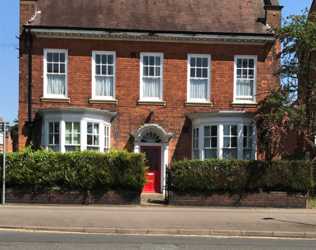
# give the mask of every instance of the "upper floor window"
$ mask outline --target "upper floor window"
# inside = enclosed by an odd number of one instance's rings
[[[116,57],[115,52],[105,52],[93,51],[93,56],[92,65],[93,63],[92,72],[92,97],[95,99],[115,99],[115,79],[116,69],[115,65]]]
[[[163,100],[163,54],[159,53],[160,54],[154,53],[141,53],[141,60],[140,93],[140,100]]]
[[[210,71],[211,55],[198,55],[188,54],[188,89],[187,91],[188,95],[187,97],[188,101],[210,101]]]
[[[235,92],[234,102],[256,102],[256,96],[257,76],[256,78],[257,70],[257,56],[235,56],[235,82],[234,86]]]
[[[67,54],[67,50],[45,49],[44,52],[44,97],[67,97],[67,59],[68,55]]]

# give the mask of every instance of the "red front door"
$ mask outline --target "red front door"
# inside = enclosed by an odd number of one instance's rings
[[[160,193],[161,191],[161,147],[157,146],[142,146],[140,151],[146,154],[146,164],[149,168],[146,174],[147,177],[150,182],[144,186],[143,192],[153,192]]]

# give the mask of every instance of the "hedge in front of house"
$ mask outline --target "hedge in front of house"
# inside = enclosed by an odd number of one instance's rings
[[[176,191],[256,191],[260,190],[265,191],[293,191],[306,192],[312,188],[312,166],[310,161],[257,161],[229,159],[229,160],[208,159],[206,160],[188,160],[173,162],[169,168],[169,175],[170,189]]]
[[[125,190],[142,191],[145,181],[145,176],[146,168],[144,158],[144,154],[136,153],[130,153],[125,150],[117,151],[111,151],[105,154],[92,151],[79,151],[67,153],[55,152],[43,150],[33,151],[29,147],[18,153],[10,153],[6,154],[6,187],[11,188],[29,190],[34,192],[58,190],[62,191],[89,190]],[[2,155],[0,155],[1,177],[2,179]]]

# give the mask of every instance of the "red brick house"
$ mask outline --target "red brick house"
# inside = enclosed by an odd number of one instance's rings
[[[148,192],[161,192],[165,181],[165,166],[175,159],[194,158],[198,159],[231,157],[252,159],[259,158],[262,153],[257,145],[255,125],[251,122],[258,102],[276,83],[273,73],[279,61],[275,61],[275,56],[280,50],[280,45],[273,35],[265,31],[269,25],[280,25],[282,7],[277,1],[261,0],[237,1],[219,0],[188,0],[184,1],[164,0],[102,0],[86,1],[38,0],[24,1],[20,0],[21,34],[20,38],[19,147],[26,145],[32,140],[36,148],[41,146],[62,152],[71,151],[78,147],[82,150],[95,150],[104,152],[111,148],[146,152],[153,183],[145,188]]]

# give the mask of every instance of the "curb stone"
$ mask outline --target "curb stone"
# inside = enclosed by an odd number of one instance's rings
[[[219,230],[197,229],[134,229],[112,228],[92,228],[60,227],[31,226],[20,226],[0,225],[0,230],[21,230],[44,231],[60,232],[77,233],[85,233],[116,234],[132,234],[155,235],[161,235],[186,236],[184,235],[193,236],[191,235],[200,236],[229,236],[262,237],[290,238],[297,238],[316,239],[316,232],[294,232],[272,231],[254,231],[224,230]]]

